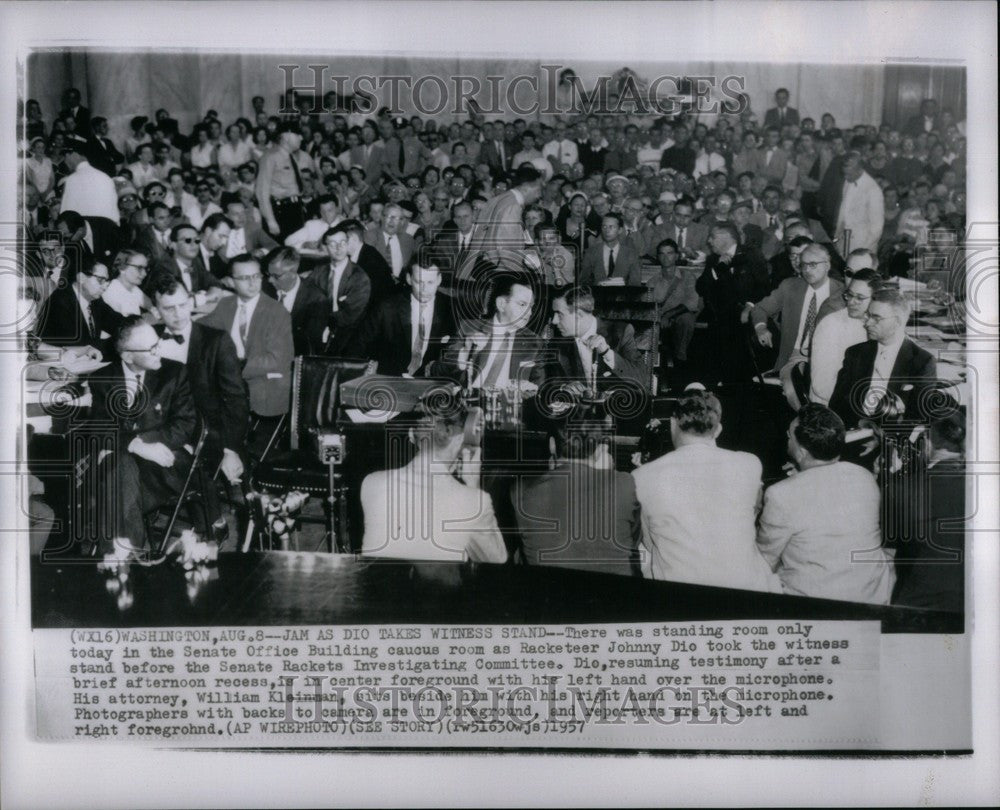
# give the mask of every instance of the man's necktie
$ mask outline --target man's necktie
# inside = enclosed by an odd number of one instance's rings
[[[297,194],[302,194],[303,186],[300,171],[294,155],[289,155],[292,168],[295,178]]]
[[[249,318],[247,310],[243,302],[240,302],[238,309],[238,327],[241,340],[243,343],[245,349],[248,334],[249,324]]]
[[[415,374],[420,368],[422,364],[424,343],[426,339],[426,305],[422,305],[418,307],[418,320],[416,334],[411,351],[411,359],[407,371],[411,375]]]
[[[162,340],[170,340],[174,341],[178,344],[183,344],[185,340],[183,335],[168,332],[164,332],[162,336]]]
[[[615,267],[615,249],[610,249],[608,259],[607,273],[608,279],[614,275]]]
[[[401,249],[396,235],[391,235],[387,237],[387,245],[390,255],[393,276],[398,278],[401,272],[403,263]]]
[[[481,387],[487,389],[495,388],[496,384],[501,372],[505,366],[512,347],[514,332],[509,332],[503,336],[495,339],[499,344],[498,348],[493,357],[493,361],[486,373]]]
[[[284,301],[287,296],[287,292],[283,290],[277,290],[277,298],[278,302],[284,305]]]
[[[685,248],[686,228],[680,228],[678,231],[678,247],[682,252]]]
[[[139,398],[139,391],[141,390],[143,382],[143,375],[141,372],[136,375],[133,381],[135,387],[128,387],[128,407],[131,409]]]
[[[817,311],[817,303],[815,291],[810,291],[809,305],[804,326],[803,334],[800,348],[803,354],[808,354],[811,348],[811,342],[816,321]]]
[[[89,333],[92,337],[97,337],[97,333],[93,316],[92,307],[92,302],[88,302],[84,308],[85,316]]]

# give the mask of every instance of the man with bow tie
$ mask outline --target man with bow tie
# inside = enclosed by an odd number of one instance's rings
[[[185,366],[160,357],[160,340],[153,327],[137,315],[124,319],[113,341],[119,360],[83,379],[93,396],[89,416],[71,427],[78,447],[88,447],[89,454],[82,466],[90,484],[80,486],[83,504],[82,521],[77,523],[75,535],[85,543],[95,541],[101,554],[111,552],[116,538],[134,548],[142,548],[147,540],[142,516],[180,494],[192,459],[187,448],[196,441],[197,414]],[[199,509],[193,520],[200,531],[208,532],[208,521]]]

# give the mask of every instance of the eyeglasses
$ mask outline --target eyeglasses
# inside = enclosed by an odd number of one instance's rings
[[[200,237],[186,237],[184,238],[179,238],[177,241],[185,244],[200,243],[201,241]]]
[[[261,273],[252,274],[240,276],[232,276],[233,282],[250,281],[259,281],[262,277]]]
[[[141,348],[125,348],[121,351],[127,351],[135,353],[151,353],[159,351],[161,341],[157,340],[153,345],[148,348],[143,349]]]
[[[847,292],[842,293],[843,301],[848,302],[854,301],[861,302],[869,300],[871,296],[860,295]]]
[[[111,280],[108,276],[99,276],[91,274],[87,274],[89,278],[97,282],[103,286],[106,286],[110,284]]]
[[[876,323],[876,324],[888,319],[893,316],[884,316],[874,315],[868,312],[865,317],[865,321],[870,321]]]

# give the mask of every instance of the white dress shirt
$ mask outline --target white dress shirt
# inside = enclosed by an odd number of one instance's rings
[[[124,376],[126,395],[129,406],[133,405],[135,402],[142,384],[143,373],[132,371],[123,361],[122,366]]]
[[[423,320],[424,336],[420,351],[421,359],[426,354],[430,339],[431,327],[433,316],[434,300],[432,299],[425,304],[421,304],[416,297],[411,295],[410,300],[411,332],[410,346],[415,346],[418,338],[420,321]]]
[[[397,235],[383,233],[383,237],[385,238],[390,257],[390,262],[392,273],[395,278],[399,278],[403,265],[403,259],[398,237]]]
[[[480,368],[476,370],[477,375],[473,383],[473,388],[481,388],[495,362],[503,363],[495,382],[495,387],[500,388],[507,386],[511,380],[511,371],[513,342],[516,328],[508,325],[502,325],[494,321],[490,335],[490,350]]]
[[[107,218],[117,225],[119,221],[118,198],[114,182],[108,175],[93,167],[85,160],[79,164],[74,172],[66,178],[60,207],[61,211],[77,211],[82,217],[95,216]]]
[[[125,316],[141,314],[144,309],[148,309],[148,300],[139,286],[129,291],[119,278],[114,278],[105,290],[102,296],[103,300],[115,311]]]
[[[180,334],[184,341],[180,343],[166,336],[172,333],[166,330],[160,340],[159,349],[159,355],[163,358],[170,359],[183,364],[187,363],[188,356],[190,345],[190,337],[193,326],[189,323],[186,329],[176,334]]]
[[[811,298],[815,295],[816,301],[816,312],[814,318],[814,330],[818,317],[819,309],[825,301],[829,298],[830,292],[829,278],[818,288],[808,287],[804,299],[798,327],[795,347],[796,351],[801,349],[804,336],[804,332]]]
[[[292,311],[297,294],[302,284],[301,277],[296,277],[295,282],[292,288],[286,291],[280,290],[276,291],[279,301],[290,314]]]
[[[872,415],[876,410],[880,399],[887,391],[887,386],[892,374],[894,365],[905,336],[902,331],[892,343],[886,344],[879,343],[876,353],[872,376],[869,385],[869,390],[864,400],[864,409],[868,415]]]
[[[611,246],[605,243],[603,247],[603,263],[605,271],[610,278],[611,274],[609,267],[609,262],[613,252],[616,264],[615,270],[616,269],[619,255],[620,243]]]
[[[236,348],[239,359],[245,359],[246,355],[246,349],[240,334],[240,308],[245,309],[248,326],[248,337],[250,325],[258,302],[260,298],[260,294],[247,301],[239,300],[230,333]]]
[[[848,317],[848,312],[845,308],[826,315],[817,325],[814,332],[810,358],[810,400],[824,405],[828,404],[833,392],[846,350],[851,346],[867,341],[867,336],[863,319],[852,319]]]
[[[845,230],[851,230],[850,250],[864,248],[872,251],[876,249],[884,227],[884,200],[882,190],[870,175],[864,172],[856,182],[845,180],[842,195],[842,201],[839,209],[834,239],[840,240]]]
[[[133,178],[133,184],[140,192],[144,186],[153,181],[158,179],[153,164],[143,164],[140,160],[128,166]]]
[[[306,222],[303,227],[288,236],[285,240],[284,245],[298,249],[307,243],[319,243],[323,236],[329,228],[334,227],[342,221],[342,217],[338,216],[333,222],[328,222],[322,219],[313,219]]]
[[[213,214],[218,213],[222,213],[221,208],[211,201],[203,212],[196,200],[195,204],[188,207],[183,210],[184,215],[195,229],[200,231],[202,225],[207,218]]]
[[[229,259],[247,252],[246,245],[246,235],[245,228],[233,228],[230,232],[226,253],[226,258]]]
[[[340,285],[348,264],[347,259],[338,265],[331,265],[328,271],[330,275],[330,282],[329,289],[333,312],[337,312],[339,308],[338,302]]]
[[[554,156],[560,165],[566,164],[573,165],[577,163],[579,159],[578,154],[578,148],[576,143],[569,139],[564,139],[560,140],[554,140],[545,145],[542,150],[542,156],[546,158]]]

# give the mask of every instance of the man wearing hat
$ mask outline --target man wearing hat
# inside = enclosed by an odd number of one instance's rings
[[[101,217],[116,225],[119,219],[118,198],[114,182],[111,177],[95,168],[89,162],[90,146],[84,138],[73,134],[65,134],[65,141],[63,162],[70,172],[65,181],[61,205],[62,211],[75,211],[84,217]]]
[[[304,213],[301,198],[303,187],[299,168],[292,156],[300,149],[302,138],[297,127],[289,122],[279,126],[278,141],[262,156],[256,183],[257,200],[264,223],[273,236],[280,235],[282,240],[302,227],[304,223]]]

